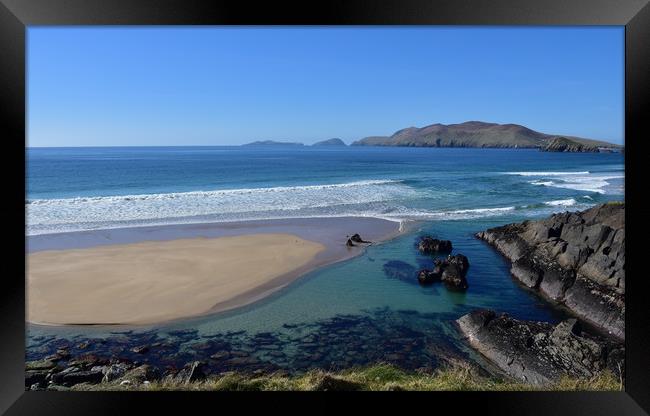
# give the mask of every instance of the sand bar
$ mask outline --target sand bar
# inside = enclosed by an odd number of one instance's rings
[[[325,246],[319,243],[305,240],[291,234],[255,234],[230,237],[182,239],[167,241],[156,241],[56,251],[44,251],[30,254],[28,262],[28,321],[53,324],[85,324],[148,323],[201,314],[210,310],[214,305],[247,292],[271,280],[308,264]]]
[[[398,223],[370,218],[309,218],[305,219],[253,221],[213,224],[196,224],[144,227],[31,236],[27,240],[27,320],[32,323],[48,325],[154,324],[232,309],[262,299],[313,269],[361,254],[363,247],[345,247],[345,233],[360,232],[364,238],[379,242],[398,234]]]

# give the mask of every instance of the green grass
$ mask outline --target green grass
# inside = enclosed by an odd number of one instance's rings
[[[96,385],[76,385],[73,390],[124,390],[157,391],[182,390],[199,391],[285,391],[348,390],[383,391],[390,390],[425,391],[525,391],[540,390],[563,391],[617,391],[622,390],[622,383],[611,373],[607,372],[590,379],[580,379],[564,378],[551,386],[537,387],[518,382],[478,376],[468,368],[458,367],[440,370],[432,374],[407,372],[387,364],[379,364],[368,367],[353,369],[333,373],[316,370],[297,376],[276,375],[250,376],[234,373],[186,384],[175,381],[157,381],[146,384],[121,385],[117,383],[104,383]]]

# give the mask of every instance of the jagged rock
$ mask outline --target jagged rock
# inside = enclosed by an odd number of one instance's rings
[[[199,361],[195,361],[188,364],[182,369],[179,372],[176,376],[176,381],[187,384],[193,381],[201,380],[205,379],[206,376],[204,372],[204,364]]]
[[[493,246],[512,262],[511,273],[526,286],[537,289],[551,300],[564,304],[580,317],[604,329],[618,338],[625,339],[624,321],[625,317],[625,231],[624,227],[625,203],[606,203],[581,212],[567,212],[553,215],[540,221],[525,221],[519,224],[511,224],[486,230],[475,235]]]
[[[356,246],[349,237],[348,240],[346,242],[346,246],[348,247],[352,247]]]
[[[447,240],[442,240],[436,239],[429,237],[424,237],[419,240],[418,246],[418,250],[423,253],[428,254],[442,252],[450,252],[452,249],[452,245],[451,241]]]
[[[127,380],[131,383],[141,383],[145,381],[150,381],[158,379],[160,377],[160,373],[158,369],[147,364],[144,364],[137,367],[127,371],[120,379],[123,381]]]
[[[44,386],[46,378],[48,375],[48,371],[34,371],[30,370],[25,372],[25,386],[30,388],[34,385],[37,385],[37,387]]]
[[[110,382],[117,379],[123,377],[130,368],[129,364],[121,363],[117,363],[106,366],[103,372],[103,377],[102,382]]]
[[[97,384],[97,383],[101,382],[104,376],[101,371],[81,370],[77,367],[69,367],[61,372],[53,374],[52,378],[53,384],[62,385],[67,387],[83,383]]]
[[[449,264],[443,271],[441,276],[441,280],[448,286],[455,289],[464,290],[468,288],[468,285],[464,275],[461,271],[458,265],[454,264]]]
[[[619,375],[624,367],[624,344],[583,332],[578,321],[571,319],[562,322],[555,326],[548,323],[517,320],[504,314],[498,315],[492,310],[477,310],[461,317],[457,322],[459,329],[467,338],[470,345],[493,362],[506,373],[519,380],[536,385],[547,385],[557,381],[564,375],[586,378],[592,377],[607,369]]]
[[[353,242],[360,243],[369,244],[372,242],[363,240],[359,234],[355,234],[350,237],[350,240]]]
[[[417,277],[418,281],[423,285],[427,285],[441,280],[442,270],[438,265],[432,270],[424,269],[419,271]]]
[[[424,269],[419,271],[418,276],[418,281],[422,284],[430,284],[437,281],[442,281],[449,287],[454,289],[463,290],[468,289],[468,284],[465,277],[469,267],[469,263],[467,257],[461,254],[453,256],[449,255],[445,260],[436,259],[434,263],[436,267],[432,270]]]

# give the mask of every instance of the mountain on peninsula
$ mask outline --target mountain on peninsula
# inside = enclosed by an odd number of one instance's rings
[[[469,121],[463,123],[446,125],[437,123],[421,128],[411,127],[400,130],[389,136],[377,136],[367,137],[354,142],[351,146],[396,146],[419,147],[465,147],[488,148],[537,148],[544,151],[590,152],[607,151],[619,151],[623,146],[602,141],[576,137],[542,133],[517,124],[501,124],[476,121]]]

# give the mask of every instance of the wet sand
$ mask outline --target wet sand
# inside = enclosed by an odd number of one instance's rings
[[[228,310],[249,304],[265,297],[315,268],[353,257],[363,251],[363,245],[350,248],[345,246],[346,236],[357,232],[369,241],[380,242],[399,234],[399,223],[371,218],[308,218],[222,223],[143,227],[30,236],[27,242],[27,319],[32,323],[51,325],[154,324]]]

